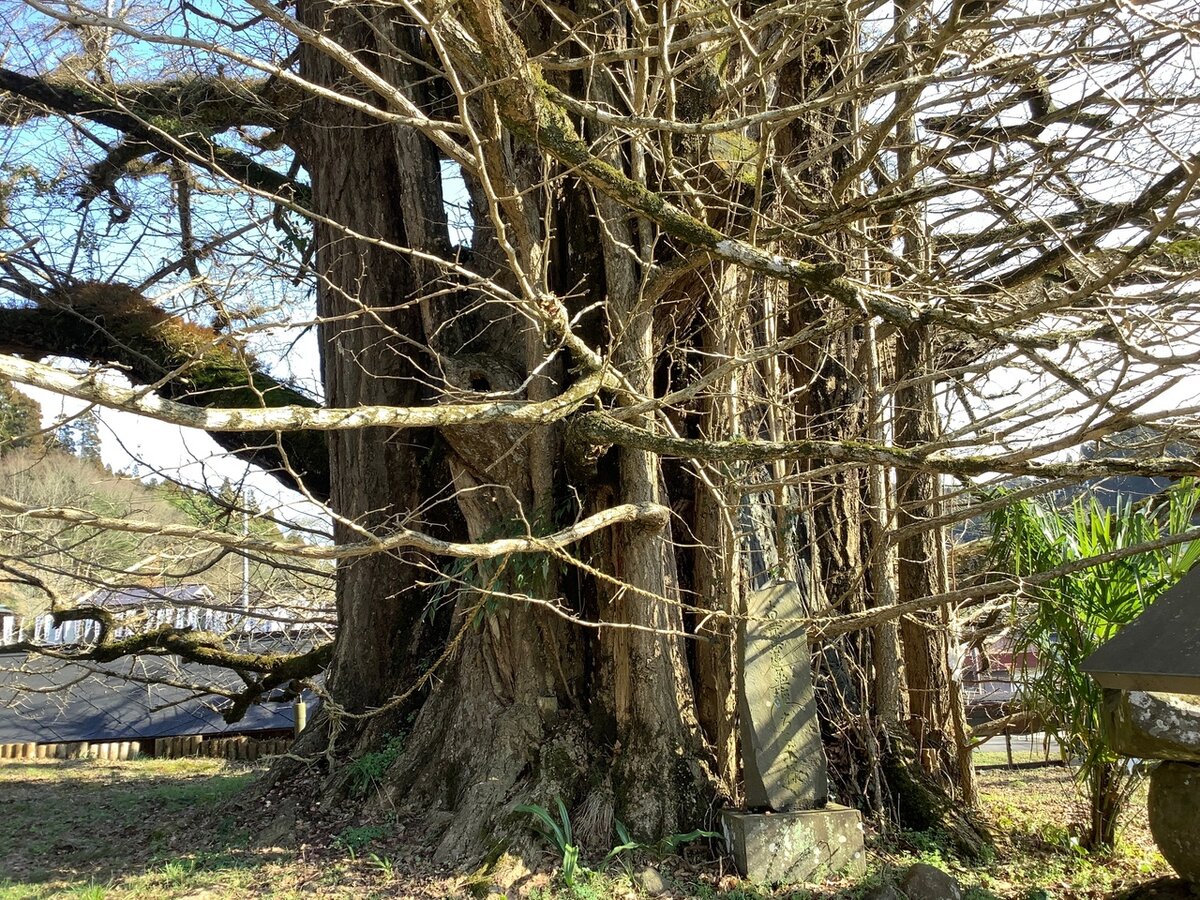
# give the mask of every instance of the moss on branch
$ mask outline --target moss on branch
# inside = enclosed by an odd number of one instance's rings
[[[221,78],[201,78],[149,83],[126,83],[112,96],[79,77],[35,77],[0,67],[0,124],[18,125],[46,109],[59,114],[75,115],[113,129],[151,149],[242,182],[248,186],[305,205],[310,201],[309,189],[243,153],[215,144],[207,135],[239,125],[285,126],[290,104],[269,80],[240,80]]]
[[[576,130],[565,109],[552,100],[552,91],[531,68],[529,76],[537,88],[533,119],[514,113],[516,103],[505,108],[505,121],[515,133],[545,150],[561,163],[570,167],[605,194],[656,223],[668,234],[692,246],[704,249],[720,259],[777,277],[795,281],[850,302],[856,302],[857,290],[841,278],[845,268],[836,263],[815,264],[767,252],[726,236],[712,226],[688,213],[594,154]]]
[[[682,438],[658,434],[625,423],[605,413],[589,412],[575,418],[571,424],[571,437],[599,446],[616,445],[650,452],[663,456],[721,462],[749,461],[758,462],[793,459],[817,459],[852,465],[880,465],[899,469],[923,471],[968,477],[996,473],[1052,478],[1088,479],[1117,475],[1184,477],[1195,476],[1200,470],[1196,460],[1185,458],[1131,459],[1118,457],[1056,462],[1014,459],[1010,456],[957,456],[858,441],[800,440],[773,442],[742,439],[722,441]]]
[[[0,95],[0,123],[17,125],[44,114],[45,108],[58,109],[65,105],[74,113],[90,107],[97,114],[108,107],[113,114],[123,110],[171,132],[185,125],[218,131],[239,126],[282,127],[287,124],[289,110],[295,106],[295,99],[286,95],[286,86],[267,78],[189,77],[151,81],[124,81],[117,85],[96,86],[69,72],[52,73],[42,77],[28,76],[0,68],[0,88],[7,92],[7,96]]]
[[[41,304],[38,308],[0,309],[0,351],[29,356],[65,356],[102,364],[117,364],[134,383],[155,385],[159,395],[186,405],[209,408],[319,407],[317,401],[268,375],[236,342],[209,329],[168,314],[126,285],[82,282],[34,298]],[[270,432],[239,431],[212,434],[220,445],[276,476],[279,481],[294,487],[301,482],[317,498],[328,498],[330,477],[326,436],[316,431]]]

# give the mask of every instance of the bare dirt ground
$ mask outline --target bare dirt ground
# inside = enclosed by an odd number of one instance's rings
[[[772,890],[736,879],[712,848],[694,844],[685,857],[659,859],[648,853],[597,871],[585,867],[570,886],[564,885],[556,855],[549,851],[531,866],[505,858],[494,868],[463,876],[438,872],[422,857],[419,840],[394,819],[359,820],[343,810],[299,810],[305,828],[295,837],[269,834],[272,813],[262,807],[246,809],[247,790],[262,770],[213,760],[0,762],[0,900],[23,898],[142,898],[347,897],[479,898],[508,896],[542,900],[619,900],[647,896],[640,877],[648,865],[666,880],[667,896],[725,900],[855,898],[919,860],[937,865],[959,877],[969,900],[1109,897],[1169,873],[1145,826],[1144,788],[1133,801],[1119,848],[1103,859],[1082,853],[1072,839],[1084,809],[1068,771],[1060,766],[1009,769],[989,765],[979,770],[984,815],[996,840],[996,855],[984,864],[968,866],[947,855],[934,835],[872,834],[867,878],[815,887]],[[988,754],[980,762],[1001,764],[1005,756]]]

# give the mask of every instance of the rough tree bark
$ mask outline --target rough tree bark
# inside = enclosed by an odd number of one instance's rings
[[[428,560],[375,556],[339,569],[339,636],[329,681],[330,705],[325,722],[308,740],[314,750],[333,736],[360,755],[403,728],[407,745],[387,784],[388,801],[420,812],[442,859],[468,857],[523,828],[505,819],[515,804],[561,796],[582,815],[583,837],[608,844],[615,811],[641,835],[669,833],[696,823],[714,790],[695,719],[678,607],[655,599],[672,591],[674,561],[666,531],[639,525],[597,540],[591,564],[626,584],[615,592],[589,578],[585,589],[559,583],[557,564],[524,572],[522,559],[456,573],[463,586],[448,618],[449,640],[433,687],[367,720],[351,718],[408,692],[440,654],[422,652],[427,607],[434,599]],[[351,235],[356,233],[443,255],[450,247],[438,184],[438,151],[423,138],[314,101],[306,118],[302,156],[312,176],[312,207],[322,220],[317,242],[324,376],[331,405],[427,403],[420,372],[434,366],[465,392],[518,391],[546,351],[531,326],[501,315],[466,289],[432,300],[439,272]],[[331,443],[332,498],[342,540],[362,529],[379,530],[415,515],[451,483],[457,493],[453,504],[432,505],[435,525],[476,541],[540,526],[537,519],[572,513],[572,497],[557,466],[558,429],[444,429],[440,436],[378,430],[335,435]],[[603,273],[615,308],[638,297],[637,276],[611,247],[601,273],[579,265],[596,262],[594,223],[580,220],[580,229],[560,228],[553,237],[554,278],[569,287]],[[302,20],[375,64],[375,52],[390,40],[418,59],[424,51],[392,12],[362,17],[315,2],[302,4]],[[663,500],[657,458],[643,451],[617,453],[611,481],[602,476],[582,496],[582,507],[602,508],[614,497]],[[643,314],[616,349],[616,361],[648,387],[653,374],[652,316]],[[562,588],[612,627],[580,630],[535,601],[556,597]],[[480,226],[472,237],[471,262],[479,272],[502,272],[504,256],[496,232]],[[506,155],[489,161],[490,175],[532,185],[541,172],[521,170],[521,141],[505,135]],[[323,53],[303,47],[301,72],[313,82],[345,90],[344,73]],[[421,105],[420,72],[406,83],[403,67],[391,66],[387,75]],[[523,225],[534,242],[544,237],[536,212]],[[551,387],[538,379],[520,397]],[[418,343],[430,349],[428,358],[414,359]],[[535,602],[503,599],[514,593],[529,594]],[[487,200],[469,175],[472,196]],[[488,116],[486,102],[467,114]],[[420,707],[410,728],[403,717]],[[622,266],[631,281],[617,283]]]
[[[412,302],[425,288],[409,258],[378,246],[380,240],[405,246],[410,238],[407,213],[418,203],[437,218],[443,218],[438,180],[426,177],[437,170],[437,156],[429,150],[423,190],[416,194],[412,186],[421,180],[401,165],[394,130],[342,105],[310,97],[296,122],[298,153],[311,177],[313,210],[321,217],[315,224],[318,313],[321,317],[322,376],[329,405],[347,407],[365,403],[419,406],[430,398],[421,378],[422,359],[415,359],[410,339],[422,333],[421,315]],[[361,713],[381,705],[419,676],[426,594],[419,586],[424,573],[412,558],[380,553],[338,567],[337,588],[339,635],[329,675],[329,693],[347,712]],[[446,463],[430,452],[437,437],[431,433],[366,429],[338,432],[329,439],[330,505],[335,515],[335,539],[342,542],[381,532],[420,515],[429,485],[444,483]],[[348,49],[367,58],[378,42],[370,21],[320,1],[299,4],[300,21],[334,35]],[[314,83],[349,91],[342,66],[315,47],[300,46],[300,71]],[[367,731],[376,740],[395,727],[395,715],[372,721]]]
[[[350,754],[368,753],[393,733],[403,733],[407,746],[385,784],[387,802],[419,814],[442,859],[467,857],[522,830],[508,815],[518,803],[563,797],[578,817],[584,841],[610,843],[615,816],[646,837],[711,823],[705,813],[737,780],[728,643],[687,653],[679,570],[670,523],[657,527],[625,526],[593,537],[583,572],[518,559],[451,572],[461,587],[450,604],[435,607],[431,561],[399,555],[370,558],[339,568],[340,631],[330,674],[327,720],[308,740],[313,749],[335,737]],[[439,150],[424,137],[312,99],[302,119],[301,155],[312,177],[325,383],[330,405],[429,403],[426,370],[434,369],[467,396],[499,391],[532,398],[577,376],[561,366],[541,367],[547,351],[536,331],[428,264],[379,246],[379,240],[444,256],[451,251],[438,178]],[[556,457],[565,437],[557,426],[390,433],[380,430],[336,434],[331,441],[332,500],[342,540],[420,515],[422,527],[476,541],[628,501],[672,505],[658,455],[642,449],[612,447],[572,487]],[[520,133],[503,129],[486,90],[459,109],[494,132],[494,144],[480,148],[489,187],[465,175],[476,210],[493,203],[491,217],[478,215],[469,256],[474,269],[519,292],[509,262],[515,253],[528,275],[568,293],[582,283],[590,287],[574,309],[598,295],[607,301],[605,320],[585,327],[634,395],[653,395],[664,348],[656,341],[656,309],[641,290],[650,266],[666,247],[611,199],[537,201],[544,164]],[[864,545],[866,484],[856,470],[844,468],[793,496],[736,487],[734,513],[754,523],[735,536],[716,497],[700,494],[684,527],[717,549],[745,554],[747,539],[760,544],[771,569],[804,581],[815,611],[829,603],[846,612],[867,608]],[[859,439],[865,432],[865,398],[860,379],[861,331],[848,325],[821,342],[803,343],[783,368],[769,361],[753,372],[754,390],[768,405],[708,415],[709,433],[749,426],[755,436]],[[437,87],[413,61],[437,63],[395,12],[354,13],[314,0],[301,4],[301,21],[359,55],[424,110],[438,104]],[[823,655],[830,742],[853,796],[860,796],[877,757],[857,720],[869,704],[870,640],[866,632],[842,639]],[[731,314],[727,297],[715,293],[696,304],[714,322],[728,316],[727,334],[683,329],[687,341],[725,341],[747,327],[738,317],[767,318],[767,334],[748,334],[751,345],[787,337],[842,313],[798,283],[783,292],[756,274],[714,280],[735,286],[745,299]],[[843,142],[852,121],[846,108],[836,107],[793,123],[774,136],[781,158],[796,166],[809,190],[829,192],[840,178],[836,151],[816,170],[804,170],[802,153]],[[795,104],[828,77],[846,48],[819,42],[790,70],[774,103]],[[706,602],[733,613],[749,583],[701,552],[686,569],[697,587],[721,585]],[[345,71],[317,48],[303,46],[300,71],[315,83],[346,92]],[[834,240],[782,247],[793,258],[844,256],[848,246]],[[624,174],[646,178],[633,151],[607,160]],[[540,18],[522,22],[527,45],[547,41]],[[582,613],[603,627],[579,629],[558,613]],[[797,405],[788,411],[772,406],[789,385]],[[592,87],[611,105],[619,101],[600,81]],[[620,35],[620,14],[597,22]],[[558,205],[547,221],[538,202]],[[421,679],[436,664],[436,687]],[[387,714],[355,718],[383,705]]]
[[[932,612],[920,617],[912,616],[901,619],[901,631],[910,705],[908,727],[917,746],[917,754],[927,774],[934,776],[948,775],[952,779],[947,787],[953,790],[958,768],[951,699],[949,663],[949,637],[939,614]],[[896,393],[895,438],[901,445],[918,445],[934,438],[935,430],[932,386],[926,377],[929,370],[929,336],[925,329],[914,329],[901,335],[897,343],[897,369],[902,381]],[[937,529],[918,530],[899,543],[899,602],[942,593],[944,580],[939,573],[941,532]],[[937,477],[918,473],[900,473],[898,480],[898,527],[917,525],[937,516]]]
[[[913,744],[910,757],[908,741],[900,741],[895,756],[914,770],[901,775],[893,763],[893,778],[900,787],[901,816],[921,828],[937,825],[949,831],[963,853],[979,855],[983,841],[974,824],[962,815],[978,802],[961,698],[950,667],[950,634],[948,613],[944,608],[901,618],[900,630],[908,695],[909,714],[906,724]],[[941,528],[915,528],[940,514],[938,476],[902,471],[897,478],[897,527],[911,530],[899,543],[898,601],[944,594],[949,582]],[[930,361],[930,333],[925,327],[903,331],[897,338],[896,362],[899,384],[895,392],[895,430],[897,444],[909,445],[932,442],[938,435]],[[944,797],[958,797],[965,810],[945,803]]]

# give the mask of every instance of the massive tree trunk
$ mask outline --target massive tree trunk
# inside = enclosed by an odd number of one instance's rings
[[[660,519],[614,530],[593,540],[589,562],[601,579],[540,555],[453,567],[403,555],[377,555],[338,568],[339,631],[325,717],[307,743],[322,750],[331,736],[352,756],[372,751],[393,733],[403,734],[406,748],[385,785],[388,802],[421,816],[441,859],[468,858],[526,829],[506,815],[519,803],[562,797],[577,814],[580,838],[597,846],[611,845],[615,815],[646,837],[678,831],[703,822],[716,788],[696,719],[669,527]],[[531,399],[558,392],[569,378],[561,364],[548,364],[538,329],[462,286],[447,293],[441,273],[394,250],[402,246],[446,256],[450,245],[441,201],[437,150],[423,137],[314,101],[306,118],[303,157],[312,175],[325,383],[330,405],[421,405],[437,378],[466,395],[496,393]],[[589,486],[569,490],[561,465],[560,427],[443,428],[441,433],[338,432],[331,445],[332,497],[340,541],[404,524],[475,541],[539,530],[617,502],[665,502],[657,457],[641,451],[611,451]],[[652,310],[635,311],[640,275],[615,244],[595,254],[595,223],[564,208],[550,220],[560,222],[544,255],[528,253],[523,262],[569,290],[581,283],[607,283],[616,340],[614,359],[638,386],[651,391],[655,360]],[[389,13],[363,17],[309,2],[302,17],[374,66],[384,34],[418,59],[424,51]],[[494,221],[477,214],[469,258],[474,270],[517,289],[506,269],[506,241],[517,231],[518,254],[547,237],[537,202],[522,222],[520,206],[510,201],[502,213],[512,231],[501,237]],[[489,175],[536,194],[541,166],[523,166],[519,139],[505,135],[506,150],[489,159]],[[345,74],[325,55],[305,46],[301,70],[312,81],[346,91]],[[420,103],[419,74],[392,65],[387,76]],[[480,213],[489,197],[472,174],[467,185]],[[599,630],[566,622],[570,615],[601,622]],[[432,589],[440,574],[452,587]],[[467,109],[486,119],[487,105]],[[609,209],[613,229],[623,216]]]
[[[305,104],[300,122],[299,153],[311,177],[315,226],[318,313],[321,317],[322,373],[328,405],[342,407],[370,404],[421,405],[430,395],[420,376],[428,360],[417,358],[410,339],[423,331],[418,300],[425,289],[410,258],[380,245],[409,246],[416,231],[408,227],[408,212],[419,202],[428,214],[444,220],[437,171],[437,158],[430,147],[425,160],[400,159],[395,131],[339,104],[312,99]],[[337,576],[339,635],[328,679],[332,702],[353,715],[378,707],[414,682],[419,672],[421,639],[428,595],[420,585],[426,574],[415,561],[396,554],[374,554],[339,566]],[[420,521],[429,487],[445,481],[445,464],[432,449],[437,437],[432,433],[372,428],[334,433],[330,438],[331,507],[335,517],[335,539],[344,543]],[[364,56],[377,45],[371,22],[320,1],[301,4],[301,19],[310,26],[333,34],[346,47]],[[301,46],[301,72],[314,83],[349,90],[342,67],[316,48]],[[394,717],[372,720],[368,733],[382,734],[393,727]],[[423,166],[425,178],[414,177],[414,166]],[[326,716],[338,714],[331,704]]]
[[[453,565],[403,553],[372,556],[338,568],[339,631],[325,714],[308,747],[360,756],[399,734],[405,746],[383,786],[387,805],[418,817],[441,859],[468,859],[526,830],[510,813],[520,803],[565,800],[584,844],[611,845],[615,817],[647,838],[711,824],[717,800],[736,798],[738,773],[731,622],[744,608],[745,593],[780,575],[800,581],[813,612],[865,610],[871,587],[865,543],[868,484],[855,468],[809,474],[808,467],[665,468],[657,455],[640,449],[576,447],[560,425],[334,433],[331,443],[332,499],[341,541],[404,524],[471,542],[548,530],[620,502],[658,505],[663,516],[596,534],[570,558],[535,554]],[[734,370],[687,428],[706,437],[862,439],[867,430],[862,327],[838,322],[845,311],[801,286],[784,287],[751,272],[716,265],[648,299],[646,280],[679,249],[612,198],[547,190],[545,158],[501,124],[486,91],[458,100],[458,114],[492,132],[477,171],[463,173],[475,216],[470,248],[452,249],[439,188],[439,149],[419,134],[322,101],[311,100],[302,123],[302,156],[311,174],[325,381],[330,405],[422,405],[443,394],[539,399],[562,391],[591,361],[559,358],[538,323],[430,261],[455,254],[514,298],[543,283],[578,312],[603,299],[605,314],[581,319],[580,331],[622,377],[610,400],[618,405],[654,394],[693,348],[720,359],[813,330],[788,357]],[[873,650],[867,631],[823,647],[819,659],[826,733],[844,797],[879,807],[879,725],[870,714]],[[442,106],[432,51],[392,12],[355,13],[313,0],[302,5],[302,20],[350,49],[424,111]],[[774,136],[781,157],[813,192],[834,190],[853,118],[848,107],[837,106],[795,122]],[[832,76],[853,32],[846,28],[792,67],[769,102],[794,105]],[[346,94],[347,73],[327,55],[305,45],[300,59],[305,77]],[[631,141],[607,163],[644,184],[664,178]],[[790,255],[840,259],[852,248],[841,239],[783,246]],[[607,12],[596,23],[615,49],[625,40],[624,13]],[[599,77],[587,89],[613,109],[627,102]],[[537,16],[522,20],[528,45],[547,40]],[[680,423],[661,413],[642,413],[641,425],[674,428]],[[714,190],[750,191],[713,168]],[[605,128],[589,122],[587,138],[603,146]]]

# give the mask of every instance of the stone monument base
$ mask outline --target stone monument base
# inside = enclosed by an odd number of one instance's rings
[[[816,882],[841,873],[857,876],[865,873],[864,833],[860,812],[833,803],[821,809],[778,813],[752,813],[728,810],[722,813],[722,825],[727,844],[740,873],[751,881],[764,884]]]
[[[1148,802],[1148,816],[1150,828],[1159,851],[1184,880],[1191,881],[1195,888],[1200,888],[1200,763],[1167,761],[1159,764],[1151,774]]]

